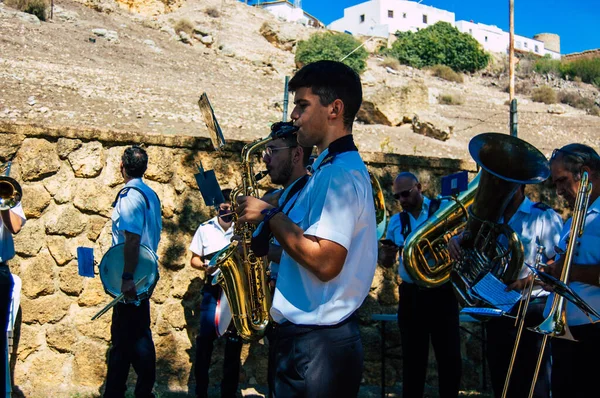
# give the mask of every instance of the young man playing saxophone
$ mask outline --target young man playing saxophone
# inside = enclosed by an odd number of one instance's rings
[[[289,90],[295,93],[295,108],[290,117],[298,128],[298,143],[303,146],[316,146],[319,154],[313,165],[313,174],[295,202],[295,210],[304,214],[295,221],[283,213],[279,208],[253,197],[242,197],[238,199],[239,222],[267,223],[283,250],[271,313],[276,325],[273,335],[274,367],[273,396],[278,397],[309,396],[314,397],[357,397],[362,375],[363,353],[357,318],[353,315],[368,294],[376,267],[377,245],[376,223],[370,178],[366,167],[359,155],[351,134],[353,121],[362,101],[362,89],[358,75],[342,63],[331,61],[320,61],[304,66],[289,82]]]

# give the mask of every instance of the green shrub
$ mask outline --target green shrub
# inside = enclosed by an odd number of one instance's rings
[[[5,3],[8,6],[30,14],[34,15],[42,21],[46,21],[46,17],[48,8],[48,5],[45,0],[6,0]]]
[[[562,77],[568,77],[572,79],[577,76],[580,77],[583,82],[595,84],[600,87],[600,58],[591,58],[587,59],[580,59],[572,61],[563,62],[561,66]]]
[[[542,86],[533,90],[532,95],[532,100],[536,102],[541,102],[547,104],[553,104],[557,102],[557,95],[555,91],[550,87],[546,86]]]
[[[587,110],[592,109],[595,105],[594,100],[590,98],[584,97],[575,93],[562,91],[558,93],[558,101],[564,104],[566,104],[578,109],[582,109]]]
[[[448,105],[461,105],[465,102],[464,101],[461,97],[456,97],[450,94],[443,94],[438,98],[438,102],[441,104]]]
[[[431,71],[432,75],[440,78],[445,80],[459,83],[463,83],[464,79],[462,74],[456,72],[449,67],[444,65],[435,65],[427,69]]]
[[[192,23],[187,19],[183,18],[178,21],[177,22],[174,26],[174,29],[177,34],[182,31],[186,33],[191,36],[193,33],[193,29],[194,27]]]
[[[537,73],[544,74],[552,74],[560,77],[560,69],[561,61],[553,59],[548,55],[547,55],[537,60],[535,64],[534,69]]]
[[[362,44],[349,34],[343,33],[324,32],[313,34],[308,40],[298,42],[295,60],[298,65],[304,65],[321,60],[330,60],[339,61],[346,56],[343,62],[359,74],[366,69],[366,60],[368,56],[368,52],[362,46],[355,51],[354,50]]]
[[[395,57],[402,63],[419,68],[436,65],[445,65],[458,72],[472,72],[485,68],[489,61],[489,56],[472,36],[460,32],[448,22],[439,22],[424,29],[414,32],[399,32],[395,34],[397,39],[386,53]]]

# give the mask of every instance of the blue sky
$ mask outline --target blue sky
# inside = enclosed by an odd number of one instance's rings
[[[561,40],[561,53],[565,54],[592,49],[600,48],[600,0],[572,0],[568,1],[550,0],[515,0],[515,33],[523,36],[530,37],[537,33],[555,33],[559,35]],[[469,20],[491,25],[495,25],[508,32],[508,0],[422,0],[423,4],[454,12],[457,20]],[[343,17],[343,9],[347,7],[365,2],[365,0],[302,0],[302,8],[326,24]]]

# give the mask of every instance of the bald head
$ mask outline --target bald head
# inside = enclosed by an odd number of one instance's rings
[[[418,212],[421,210],[423,201],[422,188],[416,176],[409,172],[403,172],[398,174],[393,184],[393,192],[394,196],[400,203],[403,209],[408,212]]]

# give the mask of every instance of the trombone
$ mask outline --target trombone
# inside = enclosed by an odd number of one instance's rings
[[[13,178],[9,177],[12,163],[10,161],[0,165],[0,175],[0,211],[4,210],[8,210],[15,207],[20,203],[22,196],[22,190],[18,182]]]
[[[547,342],[549,337],[561,338],[576,341],[568,327],[566,315],[566,299],[577,305],[589,318],[589,313],[600,318],[598,313],[567,285],[573,259],[573,255],[577,239],[583,234],[584,224],[592,188],[587,171],[583,172],[575,203],[566,251],[564,253],[564,262],[559,280],[538,270],[542,259],[540,253],[544,248],[538,244],[538,252],[536,256],[536,267],[530,267],[536,277],[530,283],[524,308],[519,308],[519,313],[517,317],[519,325],[511,359],[507,373],[502,398],[506,397],[511,374],[513,368],[525,318],[525,314],[535,279],[541,280],[545,284],[551,285],[555,293],[549,314],[541,324],[528,330],[542,334],[543,337],[529,393],[529,398],[533,396]]]

